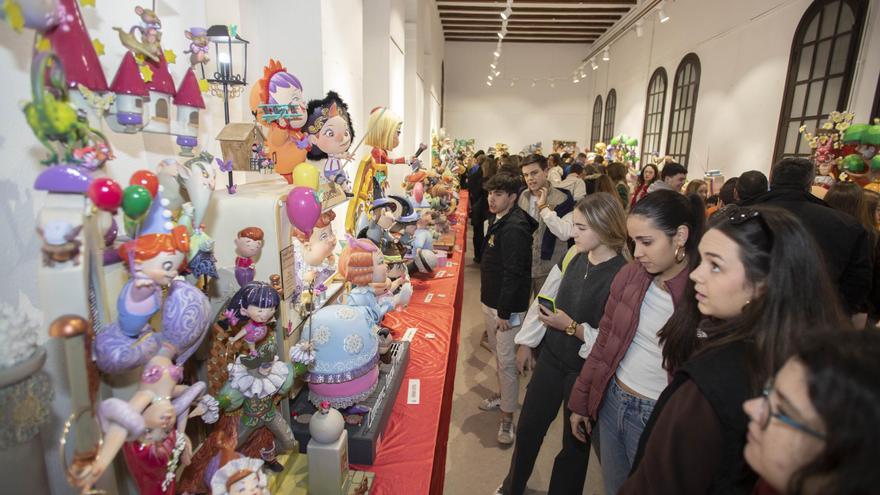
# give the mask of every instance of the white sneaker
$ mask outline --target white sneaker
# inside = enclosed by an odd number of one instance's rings
[[[498,432],[497,439],[500,444],[507,445],[513,444],[515,440],[515,427],[512,420],[502,420],[500,423]]]
[[[490,411],[500,409],[501,400],[500,395],[495,395],[488,398],[483,399],[479,405],[479,409],[485,411]]]

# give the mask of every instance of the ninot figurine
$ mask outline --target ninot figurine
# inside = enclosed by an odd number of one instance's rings
[[[207,485],[211,487],[211,495],[269,495],[267,475],[261,469],[264,464],[263,460],[246,457],[228,447],[229,443],[223,443],[219,452],[209,464],[205,474]]]
[[[347,408],[344,412],[351,414],[364,414],[370,410],[356,404],[369,396],[377,385],[379,371],[377,365],[379,358],[378,326],[386,313],[400,303],[399,296],[379,299],[379,295],[390,291],[391,285],[383,255],[370,239],[356,239],[349,236],[339,260],[339,270],[345,280],[353,286],[347,297],[346,304],[329,305],[315,312],[304,327],[300,343],[291,349],[292,360],[302,363],[306,360],[302,356],[308,356],[310,369],[305,379],[309,382],[309,400],[318,407],[324,400],[336,408]]]
[[[303,299],[307,293],[313,294],[312,305],[320,305],[326,297],[326,288],[325,283],[336,271],[334,251],[337,241],[331,225],[336,216],[332,210],[321,214],[310,235],[306,234],[293,226],[294,266],[295,287],[292,298],[299,305],[305,306]]]
[[[323,160],[323,165],[319,169],[324,171],[321,175],[322,182],[340,185],[348,184],[349,180],[343,168],[345,163],[352,158],[348,151],[354,137],[354,132],[347,106],[336,92],[329,91],[324,99],[310,101],[308,105],[308,118],[305,128],[309,139],[310,147],[307,155],[310,160]]]
[[[266,324],[274,318],[280,299],[278,292],[269,284],[262,282],[251,282],[242,288],[231,298],[225,314],[232,325],[237,325],[243,319],[247,321],[236,334],[230,338],[230,342],[235,342],[240,339],[244,339],[252,356],[257,355],[257,345],[267,337],[268,329]]]
[[[264,232],[259,227],[247,227],[237,233],[235,241],[235,277],[240,287],[244,287],[254,279],[255,275],[255,258],[259,257],[264,243]]]

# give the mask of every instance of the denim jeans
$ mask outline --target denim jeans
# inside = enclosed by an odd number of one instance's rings
[[[606,392],[598,414],[598,428],[601,445],[599,454],[606,494],[616,494],[628,477],[638,448],[640,437],[653,411],[656,401],[636,397],[623,390],[613,377]]]

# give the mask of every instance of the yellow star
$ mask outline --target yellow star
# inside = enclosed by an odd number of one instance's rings
[[[200,91],[204,93],[209,91],[209,84],[206,79],[201,79],[197,81],[199,86]]]
[[[81,6],[85,7],[86,6],[90,6],[95,7],[95,0],[80,0],[80,2]]]
[[[138,64],[141,65],[144,63],[145,58],[143,54],[139,53],[137,53],[136,55],[135,53],[135,58]]]
[[[164,52],[165,58],[167,63],[172,64],[176,63],[176,55],[174,51],[170,49],[165,49]]]
[[[46,38],[40,37],[36,44],[36,50],[39,52],[49,52],[51,49],[51,45],[50,41]]]
[[[144,82],[149,82],[152,80],[153,76],[153,72],[149,66],[144,65],[140,67],[140,71],[142,78]]]
[[[101,41],[96,38],[91,41],[95,50],[96,54],[100,56],[105,54],[105,47]]]
[[[22,32],[24,25],[24,17],[20,6],[16,0],[5,0],[2,7],[3,12],[11,27],[17,32]]]

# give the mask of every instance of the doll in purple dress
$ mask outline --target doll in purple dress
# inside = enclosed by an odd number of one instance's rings
[[[248,227],[239,231],[235,240],[235,277],[240,287],[244,287],[254,279],[255,275],[255,258],[259,257],[264,243],[264,232],[259,227]]]

